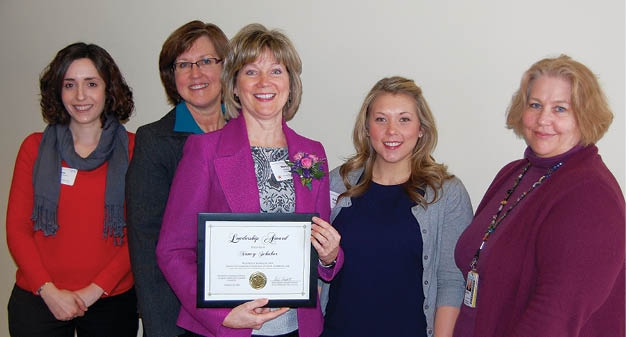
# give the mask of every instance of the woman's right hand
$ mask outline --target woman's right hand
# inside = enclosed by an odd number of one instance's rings
[[[56,319],[63,321],[67,321],[84,315],[87,307],[79,295],[72,291],[61,289],[63,290],[58,289],[53,283],[46,283],[40,292],[40,295]]]
[[[256,300],[244,303],[232,309],[223,322],[224,326],[235,329],[240,328],[260,329],[264,323],[273,319],[283,314],[289,310],[289,308],[282,308],[273,311],[269,308],[264,308],[262,307],[268,303],[268,299],[256,299]]]

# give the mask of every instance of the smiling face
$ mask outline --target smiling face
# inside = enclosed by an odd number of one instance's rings
[[[569,81],[560,77],[551,77],[543,75],[532,82],[526,107],[522,115],[523,135],[527,143],[538,157],[546,158],[556,156],[567,152],[579,143],[581,139],[581,135],[571,104],[571,85]]]
[[[189,110],[194,113],[205,114],[220,112],[221,96],[221,90],[220,75],[222,68],[222,63],[201,67],[192,64],[192,69],[188,71],[175,71],[175,82],[178,93],[186,103]],[[218,58],[218,55],[209,37],[205,36],[201,36],[193,43],[191,47],[176,58],[175,62],[196,62],[205,58]]]
[[[396,94],[384,93],[375,98],[370,107],[367,118],[368,133],[371,145],[377,154],[375,164],[381,166],[399,166],[397,165],[409,166],[414,148],[422,134],[421,126],[415,102],[411,97],[405,94]]]
[[[257,120],[276,120],[281,121],[283,109],[288,99],[290,88],[290,82],[289,75],[285,66],[277,61],[269,50],[265,50],[254,62],[245,65],[238,73],[234,89],[234,93],[238,96],[242,107],[242,112],[246,118],[253,118]]]
[[[106,95],[106,83],[101,77],[93,63],[90,59],[84,58],[75,60],[71,63],[64,76],[61,93],[61,98],[64,106],[71,118],[70,123],[71,128],[81,125],[88,125],[101,126],[100,117],[105,107]]]

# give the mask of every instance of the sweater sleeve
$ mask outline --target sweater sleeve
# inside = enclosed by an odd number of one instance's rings
[[[128,240],[124,240],[118,251],[107,265],[106,267],[102,269],[98,275],[92,281],[104,290],[105,295],[111,294],[112,292],[123,278],[127,275],[131,273],[131,268],[128,250]]]
[[[35,234],[31,218],[33,207],[34,192],[32,181],[33,168],[37,157],[39,144],[42,137],[42,133],[35,133],[27,137],[23,142],[17,155],[9,197],[7,211],[6,225],[7,241],[10,252],[15,262],[27,281],[29,290],[35,293],[41,285],[52,279],[42,262],[34,240]]]
[[[329,169],[326,162],[325,171],[326,169],[326,175],[322,178],[322,182],[320,185],[317,197],[317,203],[316,207],[320,217],[326,221],[330,222],[331,205],[330,198],[330,178]],[[326,281],[331,281],[336,274],[341,270],[344,262],[344,254],[341,247],[339,247],[339,251],[334,268],[325,268],[318,264],[318,273],[321,278]],[[321,145],[321,152],[325,157],[325,151]]]
[[[542,226],[537,238],[536,251],[537,278],[534,292],[519,322],[507,336],[559,336],[579,336],[579,331],[594,313],[608,297],[616,281],[623,269],[625,258],[625,222],[624,199],[609,185],[594,179],[574,182],[575,187],[558,195],[553,196],[554,201],[552,207],[543,214]]]
[[[464,186],[459,179],[453,178],[448,184],[448,188],[444,189],[445,211],[444,223],[440,224],[442,232],[441,241],[439,244],[439,265],[437,271],[437,307],[444,306],[448,306],[459,307],[462,302],[464,291],[464,279],[454,260],[454,250],[459,237],[471,222],[473,214],[470,198]]]

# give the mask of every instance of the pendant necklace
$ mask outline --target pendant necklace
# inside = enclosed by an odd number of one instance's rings
[[[549,176],[564,164],[561,161],[552,167],[534,183],[528,190],[523,192],[513,203],[513,204],[502,213],[504,207],[512,195],[531,166],[531,162],[529,160],[520,173],[516,178],[512,187],[506,191],[505,197],[499,204],[496,214],[492,216],[491,222],[483,236],[482,241],[472,260],[470,267],[471,268],[467,275],[466,286],[464,298],[464,305],[475,309],[478,292],[479,275],[476,269],[481,252],[492,234],[512,210],[527,196],[536,188],[542,184]]]

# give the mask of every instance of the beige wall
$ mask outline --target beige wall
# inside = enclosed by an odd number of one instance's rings
[[[0,214],[5,214],[7,198],[15,157],[20,143],[27,134],[44,129],[38,106],[38,75],[59,49],[78,40],[96,43],[107,49],[117,61],[134,91],[137,109],[127,127],[133,131],[140,125],[156,120],[168,111],[157,69],[158,54],[164,40],[173,29],[194,18],[216,23],[231,37],[243,24],[258,22],[284,30],[294,41],[304,63],[304,96],[300,111],[290,125],[299,132],[324,143],[332,168],[353,152],[350,137],[354,117],[366,93],[377,80],[384,76],[401,75],[413,78],[422,87],[438,122],[440,141],[435,156],[464,181],[476,206],[497,170],[509,161],[521,157],[525,145],[504,127],[504,111],[523,71],[540,58],[566,53],[589,66],[599,77],[616,116],[614,124],[599,145],[602,157],[625,189],[625,6],[623,0],[539,0],[517,1],[492,0],[470,1],[367,1],[363,0],[317,1],[192,0],[188,1],[153,0],[149,1],[112,0],[104,1],[68,0],[45,1],[25,0],[0,0],[0,97],[3,119],[0,135],[0,153],[4,161],[0,166]],[[0,309],[0,336],[7,334],[5,307],[14,279],[15,267],[6,248],[0,248]],[[5,242],[5,232],[0,230],[0,241]]]

